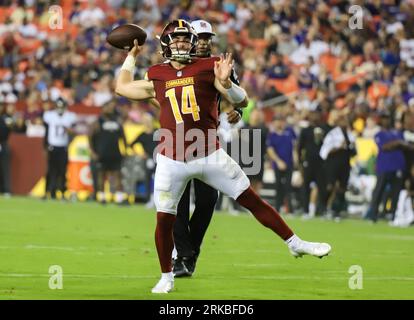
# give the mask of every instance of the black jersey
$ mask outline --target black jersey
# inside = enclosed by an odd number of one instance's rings
[[[10,133],[11,129],[10,128],[10,120],[12,118],[5,115],[0,115],[0,143],[8,142],[6,141],[8,140]]]
[[[99,117],[98,121],[99,125],[99,129],[93,138],[94,146],[96,147],[96,151],[100,159],[114,159],[122,157],[119,146],[119,141],[124,135],[122,126],[120,122],[114,118]]]

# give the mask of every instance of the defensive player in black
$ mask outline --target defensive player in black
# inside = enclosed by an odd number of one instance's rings
[[[299,137],[297,146],[299,162],[303,178],[302,195],[302,205],[307,217],[312,217],[317,213],[324,214],[326,210],[326,206],[325,202],[326,196],[326,178],[324,174],[324,170],[319,170],[323,162],[319,154],[323,141],[325,135],[328,129],[322,124],[322,112],[319,108],[309,114],[309,126],[301,130]],[[311,184],[315,182],[317,189],[317,203],[314,198],[311,203]]]
[[[3,194],[7,197],[9,197],[11,193],[10,180],[10,149],[8,144],[8,140],[13,127],[14,123],[13,117],[9,115],[5,112],[5,104],[2,102],[0,102],[0,194]]]
[[[114,181],[115,197],[115,201],[117,204],[126,203],[125,195],[122,190],[121,175],[121,166],[123,157],[120,150],[119,145],[120,140],[127,146],[122,125],[119,120],[115,108],[115,101],[108,101],[102,108],[102,113],[98,120],[93,124],[92,129],[89,135],[89,141],[91,152],[91,157],[94,162],[95,160],[98,178],[97,189],[97,200],[101,203],[106,203],[104,191],[104,181],[113,177]]]
[[[174,227],[174,240],[177,256],[173,262],[173,272],[175,277],[187,277],[192,275],[195,270],[197,260],[200,253],[201,244],[212,217],[218,196],[218,191],[199,180],[193,178],[195,199],[195,209],[190,219],[190,198],[191,180],[188,184],[183,194],[177,209],[177,216]],[[212,37],[216,34],[212,32],[212,26],[207,22],[202,20],[198,20],[191,23],[198,35],[198,42],[196,55],[200,58],[210,57]],[[241,108],[247,106],[248,101],[246,100],[240,103],[235,109],[228,113],[228,121],[233,124],[238,122],[241,118],[242,114]],[[230,79],[235,83],[240,84],[234,71]]]
[[[68,106],[67,102],[63,98],[58,98],[55,102],[55,109],[47,111],[43,114],[43,119],[46,130],[45,139],[44,141],[48,156],[48,164],[46,176],[46,186],[45,199],[50,198],[55,199],[57,191],[60,191],[62,200],[66,199],[64,196],[66,189],[66,173],[68,162],[68,148],[71,138],[75,134],[74,127],[76,123],[76,115],[73,113],[67,110]]]

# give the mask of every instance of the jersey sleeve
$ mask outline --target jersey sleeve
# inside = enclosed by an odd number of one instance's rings
[[[154,80],[155,76],[157,73],[156,66],[151,66],[147,71],[144,76],[144,79],[147,80]]]

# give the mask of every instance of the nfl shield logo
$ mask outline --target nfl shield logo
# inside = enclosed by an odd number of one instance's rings
[[[177,77],[181,77],[182,75],[182,71],[178,71],[177,73]]]

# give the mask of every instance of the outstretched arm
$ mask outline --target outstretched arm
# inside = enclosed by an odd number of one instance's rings
[[[148,80],[133,80],[133,73],[135,65],[135,60],[140,51],[141,51],[142,47],[138,46],[138,42],[136,39],[134,42],[134,46],[129,53],[122,67],[116,80],[115,92],[120,95],[132,100],[144,100],[148,99],[155,98],[155,94],[153,82]]]
[[[220,61],[216,61],[214,64],[215,81],[214,84],[216,89],[221,93],[223,97],[227,100],[233,105],[237,107],[245,107],[248,99],[247,94],[244,89],[235,84],[230,80],[230,76],[232,71],[233,66],[232,53],[226,53],[225,57],[221,56]]]

